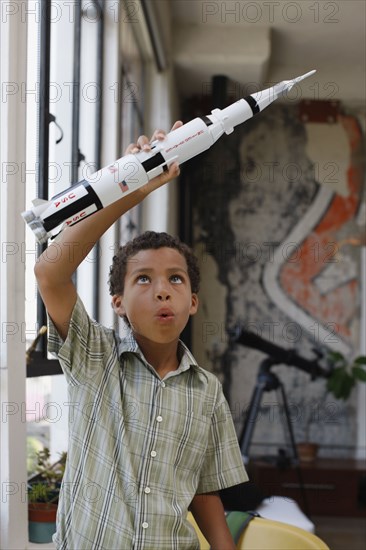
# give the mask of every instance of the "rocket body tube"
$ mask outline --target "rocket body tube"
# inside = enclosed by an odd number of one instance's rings
[[[175,160],[181,164],[211,147],[224,133],[230,134],[237,125],[242,123],[261,111],[286,91],[290,90],[292,86],[315,71],[306,74],[291,81],[284,81],[272,87],[239,100],[222,110],[214,109],[211,114],[204,117],[198,117],[169,133],[163,141],[157,140],[151,144],[151,151],[147,152],[143,151],[125,156],[96,172],[86,179],[76,183],[48,201],[34,200],[32,209],[22,213],[22,217],[32,230],[40,243],[46,242],[48,238],[55,236],[63,227],[75,224],[94,213],[134,191],[165,171]]]

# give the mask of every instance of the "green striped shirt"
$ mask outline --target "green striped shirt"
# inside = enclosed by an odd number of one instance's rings
[[[199,367],[187,348],[180,342],[181,359],[178,370],[168,373],[162,380],[146,361],[132,336],[124,339],[89,318],[79,297],[73,312],[67,339],[63,344],[50,320],[49,351],[57,354],[69,385],[69,433],[68,456],[58,509],[57,528],[54,540],[58,549],[79,550],[103,549],[118,550],[168,550],[199,549],[198,540],[192,527],[186,518],[189,505],[196,494],[216,491],[247,480],[229,408],[222,392],[221,385],[215,376]]]

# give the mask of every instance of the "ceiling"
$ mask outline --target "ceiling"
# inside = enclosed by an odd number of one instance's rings
[[[295,1],[279,0],[232,1],[171,0],[173,39],[173,57],[179,92],[182,97],[202,93],[214,75],[224,74],[243,89],[243,94],[259,90],[266,84],[296,77],[313,69],[317,70],[316,74],[301,84],[301,91],[293,92],[310,99],[336,99],[365,105],[366,89],[366,0],[299,0]]]

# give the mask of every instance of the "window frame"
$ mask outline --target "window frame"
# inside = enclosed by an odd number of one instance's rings
[[[39,6],[40,14],[39,79],[39,89],[40,97],[44,99],[39,102],[38,119],[38,140],[37,163],[38,168],[37,187],[37,196],[42,199],[48,199],[49,161],[49,127],[50,121],[49,98],[50,74],[51,18],[51,5],[47,2],[41,2]],[[56,360],[47,358],[47,337],[44,335],[39,338],[38,349],[31,354],[30,358],[27,362],[26,375],[27,378],[52,374],[60,374],[62,371],[59,362]],[[38,291],[37,293],[37,327],[47,326],[47,314]],[[37,244],[37,257],[46,249],[46,245],[41,245]]]
[[[49,124],[56,119],[50,114],[50,92],[51,44],[51,3],[42,1],[39,6],[40,12],[39,85],[39,94],[42,99],[39,103],[38,118],[38,140],[37,163],[38,168],[37,181],[37,198],[48,200],[49,194]],[[82,0],[76,0],[74,12],[75,16],[74,25],[74,58],[72,94],[72,135],[71,158],[71,181],[76,182],[80,178],[78,173],[81,162],[84,158],[79,146],[80,140],[80,82],[81,58],[81,44]],[[58,360],[47,358],[47,334],[40,336],[35,351],[31,352],[30,358],[27,363],[26,378],[62,374],[62,369]],[[96,57],[97,71],[96,87],[101,92],[103,88],[103,59],[104,37],[104,6],[101,0],[90,0],[97,11],[97,53]],[[101,154],[103,97],[100,92],[96,105],[95,154],[95,162],[97,170],[101,168]],[[98,294],[100,278],[99,243],[96,243],[94,253],[93,278],[92,315],[96,320],[99,316],[99,303]],[[39,292],[37,292],[37,327],[47,326],[47,313]],[[37,257],[46,249],[48,245],[37,245]],[[78,277],[75,273],[75,284]]]

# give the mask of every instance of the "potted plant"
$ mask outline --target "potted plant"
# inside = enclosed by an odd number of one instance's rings
[[[311,440],[311,428],[312,424],[316,422],[316,416],[317,400],[313,400],[310,402],[308,402],[304,398],[302,401],[302,417],[303,435],[300,441],[296,445],[298,456],[301,462],[309,462],[314,461],[316,457],[318,452],[319,445]]]
[[[326,379],[326,385],[324,389],[323,399],[325,400],[326,394],[331,394],[337,399],[345,401],[349,398],[352,390],[358,382],[366,382],[366,356],[359,356],[350,362],[348,362],[345,356],[339,352],[329,352],[327,357],[330,367],[329,374]],[[315,408],[308,404],[307,410],[304,406],[305,413],[304,416],[304,439],[296,445],[300,461],[307,462],[313,461],[316,457],[318,449],[318,445],[310,440],[310,428],[315,419],[314,412]]]
[[[29,531],[29,538],[30,542],[41,543],[52,542],[52,536],[56,529],[56,517],[59,494],[62,479],[64,472],[66,460],[66,452],[62,453],[59,460],[52,465],[50,458],[50,452],[47,447],[37,453],[37,461],[36,474],[28,480],[28,509]]]
[[[330,352],[328,357],[332,367],[330,375],[327,380],[327,390],[333,394],[337,399],[347,400],[357,382],[366,382],[366,370],[362,367],[366,365],[366,356],[358,356],[350,363],[348,363],[344,355],[338,352]]]

